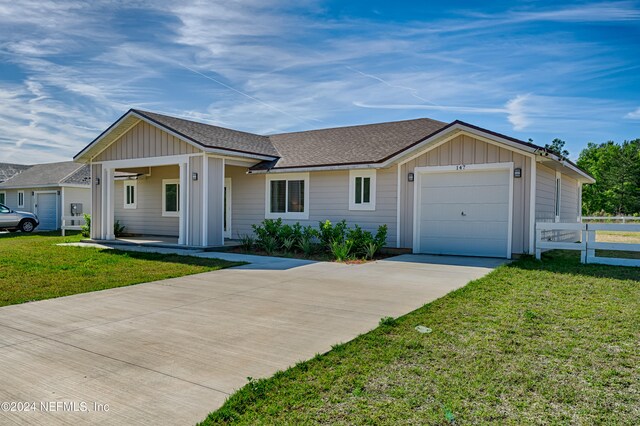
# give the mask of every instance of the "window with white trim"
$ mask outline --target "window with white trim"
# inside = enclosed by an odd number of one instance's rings
[[[162,216],[173,217],[179,216],[180,208],[180,183],[179,179],[163,179],[162,201]]]
[[[24,208],[24,191],[18,191],[17,194],[17,206],[21,208]]]
[[[350,170],[349,175],[349,210],[375,210],[376,198],[376,170]]]
[[[290,174],[285,174],[267,175],[266,182],[266,200],[265,217],[274,219],[276,218],[291,219],[308,219],[309,215],[309,173],[292,173]]]
[[[137,181],[135,180],[124,181],[124,209],[137,209]]]
[[[554,207],[555,213],[555,222],[560,222],[561,208],[561,173],[556,171],[555,197]]]
[[[6,204],[6,192],[0,192],[0,204]]]

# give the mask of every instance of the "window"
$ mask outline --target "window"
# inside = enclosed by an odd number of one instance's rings
[[[17,206],[23,208],[24,206],[24,191],[18,191],[17,194]]]
[[[0,204],[6,204],[6,192],[0,192]]]
[[[179,216],[180,206],[180,187],[178,179],[173,179],[171,180],[163,180],[162,207],[162,216],[176,217]]]
[[[556,171],[555,199],[554,205],[555,211],[555,222],[560,222],[561,208],[561,173]]]
[[[124,181],[124,209],[137,209],[137,181],[133,180],[129,181]]]
[[[351,170],[349,174],[349,210],[375,210],[376,188],[376,170]]]
[[[309,177],[309,173],[297,173],[295,174],[283,174],[267,176],[267,193],[265,214],[265,218],[308,219]]]

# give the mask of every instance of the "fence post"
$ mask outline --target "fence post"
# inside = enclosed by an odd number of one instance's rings
[[[588,224],[584,224],[584,226],[581,232],[581,240],[582,244],[581,257],[581,263],[586,264],[587,262],[587,258],[588,236]]]
[[[542,230],[536,228],[535,234],[536,238],[535,243],[535,255],[537,260],[541,260],[541,248],[540,248],[538,243],[542,240]]]

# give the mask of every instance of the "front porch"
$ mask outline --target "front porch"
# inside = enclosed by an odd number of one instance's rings
[[[231,232],[224,226],[231,221],[226,218],[228,212],[226,206],[231,204],[225,198],[231,192],[225,191],[225,159],[203,153],[187,155],[106,161],[92,164],[92,174],[95,178],[92,192],[94,216],[92,222],[91,239],[101,242],[107,241],[122,244],[192,247],[196,248],[225,247],[224,237]],[[123,237],[116,238],[114,228],[116,223],[125,227]],[[130,238],[127,234],[136,235]]]

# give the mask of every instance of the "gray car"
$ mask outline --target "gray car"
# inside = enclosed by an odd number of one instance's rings
[[[31,232],[39,225],[39,221],[36,215],[29,212],[15,211],[0,203],[0,229],[6,229],[10,231],[20,230],[23,232]]]

